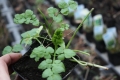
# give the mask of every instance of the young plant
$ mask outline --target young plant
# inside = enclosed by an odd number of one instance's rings
[[[45,20],[46,27],[45,25],[43,25],[37,28],[35,28],[31,30],[21,34],[22,38],[20,44],[31,45],[33,40],[35,40],[39,42],[39,46],[33,49],[32,53],[30,54],[30,58],[34,58],[36,62],[40,60],[41,58],[45,59],[39,64],[38,69],[39,69],[43,70],[42,77],[43,78],[47,78],[47,80],[62,80],[61,73],[64,72],[65,72],[65,67],[63,61],[65,59],[74,59],[71,61],[74,61],[80,64],[81,65],[88,66],[86,65],[92,66],[99,67],[107,69],[108,68],[98,65],[89,63],[82,61],[79,60],[74,57],[76,54],[76,52],[81,52],[81,53],[89,55],[88,53],[83,52],[79,50],[75,50],[69,49],[70,44],[78,30],[82,25],[85,20],[93,10],[92,8],[91,10],[84,20],[82,22],[75,31],[73,35],[67,45],[66,46],[64,40],[63,35],[63,31],[69,29],[69,25],[63,22],[63,16],[61,15],[68,15],[68,7],[75,9],[77,8],[77,5],[75,1],[71,0],[67,3],[63,1],[58,4],[59,9],[60,7],[60,12],[57,8],[51,7],[47,9],[48,15],[53,19],[53,23],[54,21],[60,24],[60,27],[59,27],[55,30],[53,34],[51,33],[52,23],[48,23],[48,22],[44,14],[39,10],[41,14]],[[16,14],[14,19],[15,23],[23,24],[22,23],[28,24],[30,23],[35,26],[39,26],[41,22],[39,22],[39,21],[36,17],[31,10],[26,10],[25,13],[20,14]],[[14,50],[20,51],[22,49],[20,45],[17,45],[13,47],[13,48],[9,46],[4,49],[3,54],[4,54],[16,51]],[[51,41],[54,46],[53,47],[49,46],[49,43],[47,46],[43,45],[43,43],[38,39],[41,38],[42,38],[47,41]],[[49,36],[49,39],[45,37],[42,37],[42,34],[40,34],[42,30],[46,30],[46,34],[47,32]]]

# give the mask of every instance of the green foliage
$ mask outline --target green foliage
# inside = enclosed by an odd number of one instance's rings
[[[59,8],[63,9],[68,7],[68,5],[65,1],[61,1],[58,5]]]
[[[76,55],[76,54],[73,50],[69,49],[66,49],[64,50],[65,58],[70,58]]]
[[[23,44],[27,44],[26,45],[28,44],[31,45],[32,43],[32,39],[34,39],[38,38],[40,33],[43,28],[43,26],[38,27],[40,28],[35,28],[29,31],[25,31],[27,32],[21,34],[22,38],[21,44],[22,43]]]
[[[51,7],[47,9],[48,15],[51,17],[56,17],[56,16],[58,13],[58,9],[56,8]]]
[[[43,69],[43,70],[47,68],[51,68],[52,66],[52,60],[51,59],[47,59],[43,61],[39,64],[38,69]]]
[[[32,11],[28,9],[28,10],[25,11],[25,13],[17,14],[15,16],[14,21],[16,24],[20,24],[24,23],[27,24],[31,23],[35,26],[39,26],[39,21],[33,13],[33,11]]]
[[[2,54],[4,55],[8,53],[11,53],[12,51],[12,47],[10,46],[6,46],[3,51]]]
[[[57,29],[54,34],[52,38],[52,43],[53,41],[54,45],[60,45],[63,41],[63,37],[62,39],[63,35],[63,31],[61,29]]]
[[[21,51],[23,49],[22,45],[18,44],[16,44],[15,46],[14,44],[12,51],[15,52]]]
[[[23,49],[22,45],[18,44],[14,45],[13,47],[9,46],[6,46],[3,51],[2,53],[3,55],[13,52],[18,52],[22,50]]]
[[[47,78],[47,80],[62,80],[62,76],[61,78],[60,74],[55,74]]]
[[[56,15],[58,16],[53,17],[53,20],[56,22],[62,22],[63,18],[61,14]]]
[[[72,0],[70,0],[67,4],[65,1],[61,1],[58,5],[58,7],[62,10],[60,12],[64,15],[68,15],[69,13],[69,8],[72,8],[70,9],[75,10],[76,9],[78,5],[77,2],[76,2]]]
[[[69,29],[69,25],[67,24],[62,23],[60,28],[63,32],[64,31]]]
[[[61,9],[61,13],[64,15],[68,15],[69,13],[69,9],[67,8],[63,8],[65,9]]]
[[[42,45],[40,46],[39,46],[36,48],[34,48],[30,56],[30,58],[35,58],[35,61],[39,61],[40,58],[50,59],[52,54],[53,54],[54,50],[52,47],[47,47],[47,48]]]
[[[69,3],[68,3],[70,8],[74,10],[76,9],[78,5],[77,2],[76,2],[72,0],[70,0]]]
[[[45,78],[52,76],[53,74],[52,70],[49,68],[47,69],[43,72],[42,77]]]
[[[56,51],[55,53],[58,54],[58,59],[60,60],[64,60],[64,58],[71,58],[77,54],[72,50],[70,49],[66,49],[62,47],[59,47]]]
[[[39,42],[40,43],[38,47],[36,47],[33,49],[31,55],[30,53],[30,58],[34,58],[36,62],[40,60],[40,59],[42,60],[37,68],[43,70],[42,76],[43,78],[47,78],[47,80],[62,80],[62,78],[60,74],[63,72],[65,72],[65,67],[63,62],[62,61],[62,60],[72,58],[77,62],[80,64],[80,62],[78,60],[74,59],[74,57],[76,54],[74,50],[70,49],[68,49],[69,45],[66,46],[64,41],[63,38],[63,31],[67,30],[69,29],[69,25],[64,23],[63,20],[63,16],[61,15],[68,15],[69,13],[69,8],[76,9],[77,7],[77,3],[75,1],[71,0],[68,3],[61,1],[58,6],[60,8],[60,12],[57,8],[51,7],[47,9],[47,12],[50,18],[54,19],[52,20],[60,24],[60,27],[56,29],[53,33],[52,35],[50,32],[50,28],[52,27],[52,23],[47,22],[47,19],[46,19],[44,14],[40,11],[46,22],[47,26],[48,27],[44,26],[44,28],[48,34],[50,38],[50,40],[48,39],[45,38],[47,37],[41,37],[40,31],[41,32],[43,30],[43,26],[38,27],[40,28],[35,28],[31,30],[25,32],[21,34],[22,38],[21,42],[19,43],[27,45],[31,45],[33,40],[35,40]],[[24,23],[26,24],[30,24],[30,23],[35,26],[39,26],[39,21],[34,14],[33,11],[29,10],[24,11],[26,12],[21,14],[16,14],[14,20],[15,23],[20,24]],[[3,54],[6,54],[12,52],[17,52],[21,50],[22,50],[22,46],[20,44],[16,44],[16,45],[12,47],[8,46],[3,50]],[[53,42],[52,43],[53,44],[55,45],[51,46],[53,47],[49,46],[51,43],[48,43],[48,45],[42,45],[45,43],[42,43],[39,39],[39,38],[43,38],[45,42],[46,41],[48,40]],[[70,42],[72,40],[71,38]],[[74,38],[74,35],[73,36]]]

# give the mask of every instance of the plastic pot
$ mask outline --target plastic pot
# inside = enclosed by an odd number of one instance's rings
[[[22,79],[25,80],[46,80],[46,78],[42,78],[42,73],[43,71],[39,69],[38,68],[39,63],[43,60],[45,59],[41,58],[38,62],[35,62],[35,60],[31,58],[30,59],[30,55],[32,51],[35,47],[39,46],[39,44],[36,40],[31,46],[29,50],[27,50],[29,51],[25,53],[22,57],[22,58],[12,65],[13,68],[15,72],[17,72]],[[73,62],[67,59],[66,58],[63,62],[66,68],[66,71],[63,73],[61,75],[63,79],[64,80],[66,80],[69,75],[77,64],[76,62]],[[41,38],[41,42],[44,41],[44,45],[46,45],[51,42],[48,41],[45,41],[42,39]],[[51,46],[53,46],[52,44]]]

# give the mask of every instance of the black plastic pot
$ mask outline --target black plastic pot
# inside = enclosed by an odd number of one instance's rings
[[[120,65],[120,52],[114,53],[110,53],[112,52],[107,51],[108,55],[108,58],[111,63],[116,66],[119,65]]]
[[[90,42],[95,42],[95,40],[93,36],[93,32],[86,32],[85,35],[86,35],[86,39]]]
[[[103,40],[101,41],[95,41],[96,47],[97,50],[102,53],[107,52],[105,44]]]
[[[43,58],[41,59],[37,62],[35,62],[35,60],[30,58],[30,55],[32,51],[35,47],[39,46],[39,44],[36,40],[31,46],[27,53],[24,55],[23,56],[23,57],[14,64],[13,65],[14,72],[15,70],[23,80],[43,80],[47,80],[45,78],[43,79],[42,76],[41,77],[43,71],[38,69],[38,66],[41,61],[44,60]],[[73,69],[73,68],[78,64],[67,59],[66,58],[63,62],[66,68],[66,71],[63,73],[61,75],[63,79],[64,80],[66,80],[69,75]],[[48,45],[47,44],[52,42],[46,41],[45,42],[42,38],[41,40],[42,43],[44,41],[44,45]],[[51,46],[53,46],[52,44]]]

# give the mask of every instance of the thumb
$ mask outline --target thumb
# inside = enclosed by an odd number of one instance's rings
[[[12,64],[21,58],[22,55],[19,53],[9,53],[11,54],[7,54],[1,57],[1,60],[9,66],[11,64]]]

